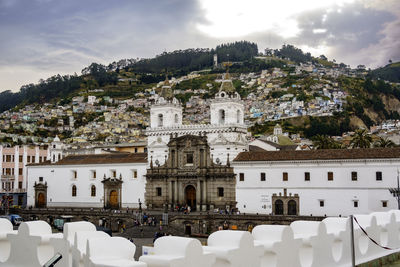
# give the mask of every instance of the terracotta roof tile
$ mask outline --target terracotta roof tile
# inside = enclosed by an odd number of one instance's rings
[[[42,163],[36,164],[31,164],[28,166],[52,165],[76,165],[99,164],[107,164],[130,163],[147,163],[147,153],[113,153],[111,154],[101,154],[79,155],[70,155],[64,158],[56,163],[52,164],[48,161]]]
[[[305,160],[326,160],[349,159],[372,159],[395,158],[400,158],[400,146],[395,148],[382,148],[360,149],[337,149],[315,150],[286,151],[261,151],[241,152],[234,160],[235,162],[244,161],[282,161]]]

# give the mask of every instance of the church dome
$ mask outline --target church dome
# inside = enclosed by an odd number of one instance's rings
[[[164,81],[164,85],[162,86],[160,96],[164,98],[166,100],[173,100],[174,96],[172,88],[169,83],[168,76],[166,76],[166,80]]]

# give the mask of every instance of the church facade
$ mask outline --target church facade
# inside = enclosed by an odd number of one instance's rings
[[[229,155],[227,155],[227,165],[215,164],[210,154],[210,148],[205,135],[185,135],[179,137],[171,138],[168,144],[168,155],[165,159],[165,163],[161,166],[155,166],[151,158],[150,167],[147,171],[145,197],[147,207],[157,209],[165,207],[171,208],[177,205],[182,206],[190,206],[192,210],[203,211],[217,209],[231,209],[236,207],[236,195],[235,191],[236,183],[235,175],[232,167],[230,167]]]
[[[228,154],[233,158],[241,152],[246,151],[248,147],[247,136],[247,128],[244,122],[244,106],[239,94],[236,92],[231,79],[228,73],[226,73],[221,84],[219,91],[215,96],[211,103],[210,110],[210,124],[198,124],[182,125],[182,107],[178,100],[173,97],[172,89],[168,82],[162,87],[160,95],[150,109],[150,127],[146,128],[146,133],[148,141],[148,150],[149,158],[153,158],[154,164],[159,165],[164,164],[168,150],[168,146],[171,136],[196,135],[202,134],[207,136],[208,143],[210,147],[210,152],[215,162],[219,164],[226,164]]]

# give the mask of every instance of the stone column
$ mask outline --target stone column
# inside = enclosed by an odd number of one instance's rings
[[[175,203],[179,203],[178,194],[178,181],[176,180],[174,184],[174,199]]]
[[[202,210],[205,211],[207,210],[207,193],[206,195],[207,189],[207,181],[205,180],[203,181],[202,196],[203,194],[202,199],[203,203],[202,204]]]
[[[200,184],[200,180],[197,180],[196,196],[196,210],[199,211],[200,209],[201,192]]]
[[[169,181],[168,186],[168,206],[169,210],[171,208],[172,200],[172,181]]]

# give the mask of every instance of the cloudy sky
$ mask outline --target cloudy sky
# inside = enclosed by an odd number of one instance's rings
[[[80,73],[83,68],[93,62],[105,64],[124,58],[151,57],[166,51],[189,48],[207,47],[211,48],[221,43],[239,40],[247,40],[256,42],[262,52],[266,47],[275,48],[281,47],[285,43],[297,46],[317,56],[324,54],[330,59],[353,65],[363,64],[372,68],[385,65],[389,59],[400,60],[400,0],[227,0],[66,0],[0,0],[0,91],[7,90],[17,91],[23,84],[36,83],[41,78],[46,79],[52,75]]]

